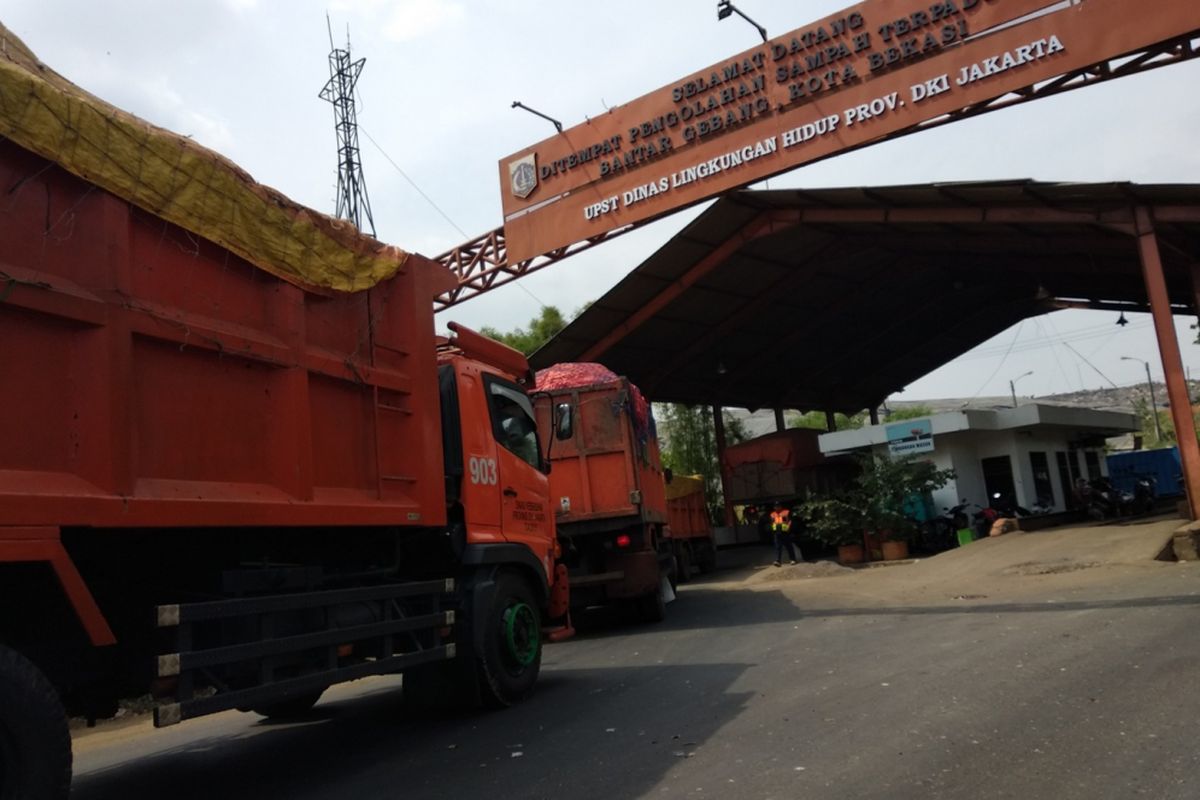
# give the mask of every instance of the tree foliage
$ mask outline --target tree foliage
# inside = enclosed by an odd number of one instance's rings
[[[818,430],[823,432],[827,431],[827,421],[825,413],[820,411],[812,411],[802,414],[793,414],[788,417],[788,427]],[[927,417],[934,413],[931,407],[921,405],[893,409],[887,416],[886,421],[890,422]],[[869,412],[864,410],[852,415],[847,415],[839,412],[835,414],[835,422],[837,430],[860,429],[869,423]]]
[[[811,411],[804,414],[795,414],[790,416],[788,420],[788,427],[827,431],[827,424],[826,413],[819,411]],[[859,429],[866,424],[869,413],[865,410],[849,416],[839,412],[835,414],[835,421],[837,430]]]
[[[706,483],[706,503],[712,508],[723,504],[720,483],[720,467],[718,462],[714,421],[711,408],[706,406],[689,406],[677,404],[657,405],[658,428],[664,466],[681,475],[698,474],[704,476]],[[742,420],[725,413],[723,417],[727,444],[736,444],[749,438]]]
[[[481,327],[481,333],[518,350],[528,356],[568,325],[567,321],[556,306],[544,306],[539,316],[531,320],[526,328],[519,327],[507,332],[501,332],[490,326]]]
[[[850,488],[851,501],[862,511],[865,528],[879,531],[891,530],[897,533],[910,533],[915,528],[908,507],[913,498],[921,497],[945,486],[956,475],[952,469],[939,469],[930,461],[914,456],[895,458],[870,452],[859,458],[859,472]]]
[[[891,410],[887,415],[886,421],[891,422],[922,418],[930,416],[934,413],[931,407],[923,405],[915,405]]]
[[[1159,438],[1154,421],[1154,414],[1147,399],[1138,397],[1133,400],[1134,412],[1138,419],[1140,428],[1139,434],[1142,438],[1144,447],[1148,449],[1163,447],[1169,447],[1177,443],[1177,439],[1173,419],[1169,409],[1157,409],[1158,422],[1163,436]]]
[[[933,463],[915,457],[893,458],[883,455],[868,453],[858,456],[858,473],[850,485],[841,492],[809,499],[800,506],[799,512],[806,522],[812,535],[830,544],[852,543],[863,530],[890,531],[894,538],[910,535],[916,529],[908,508],[913,497],[921,497],[945,486],[955,475],[953,470],[938,469]]]

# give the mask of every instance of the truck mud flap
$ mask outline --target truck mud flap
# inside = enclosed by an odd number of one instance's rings
[[[157,627],[174,631],[176,651],[157,657],[158,679],[175,683],[175,701],[158,706],[153,714],[156,727],[170,726],[187,719],[236,708],[246,708],[323,689],[331,685],[372,675],[397,672],[416,665],[455,658],[458,646],[450,639],[456,620],[456,611],[441,608],[456,589],[454,578],[368,587],[157,606]],[[336,624],[336,608],[359,607],[367,603],[380,610],[379,619],[349,626]],[[272,627],[299,612],[320,622],[309,629],[273,637]],[[215,630],[226,630],[231,626],[259,633],[231,643],[218,636],[214,646],[196,647],[193,642],[213,642]],[[276,675],[277,665],[302,654],[311,667],[299,674]],[[257,676],[247,685],[225,686],[219,676],[232,670]],[[347,649],[371,652],[371,657],[342,664]],[[208,696],[196,696],[197,684],[217,686],[218,691]]]

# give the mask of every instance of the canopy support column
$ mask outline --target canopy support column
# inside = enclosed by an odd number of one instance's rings
[[[782,431],[786,430],[786,425],[784,416],[784,412],[782,408],[776,407],[774,411],[776,427],[777,431]]]
[[[735,526],[735,519],[730,494],[730,487],[731,477],[727,468],[725,456],[726,444],[726,435],[721,404],[713,404],[712,409],[716,441],[717,457],[720,473],[724,511],[724,525],[730,527]]]
[[[1151,308],[1181,460],[1191,520],[1200,518],[1200,446],[1197,440],[1196,433],[1180,350],[1175,330],[1157,238],[1150,210],[1139,206],[1135,211],[1136,232],[1144,279]]]
[[[834,411],[825,411],[827,431],[830,432],[836,432],[837,430],[836,417]]]

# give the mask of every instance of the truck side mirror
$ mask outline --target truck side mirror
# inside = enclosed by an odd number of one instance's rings
[[[574,430],[573,423],[573,411],[572,406],[568,403],[561,403],[556,405],[554,410],[555,422],[555,438],[559,440],[567,440],[572,438]]]

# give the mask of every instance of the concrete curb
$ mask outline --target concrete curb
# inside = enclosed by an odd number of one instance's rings
[[[1174,534],[1172,544],[1175,558],[1180,561],[1200,561],[1200,522],[1191,522],[1177,529]]]

